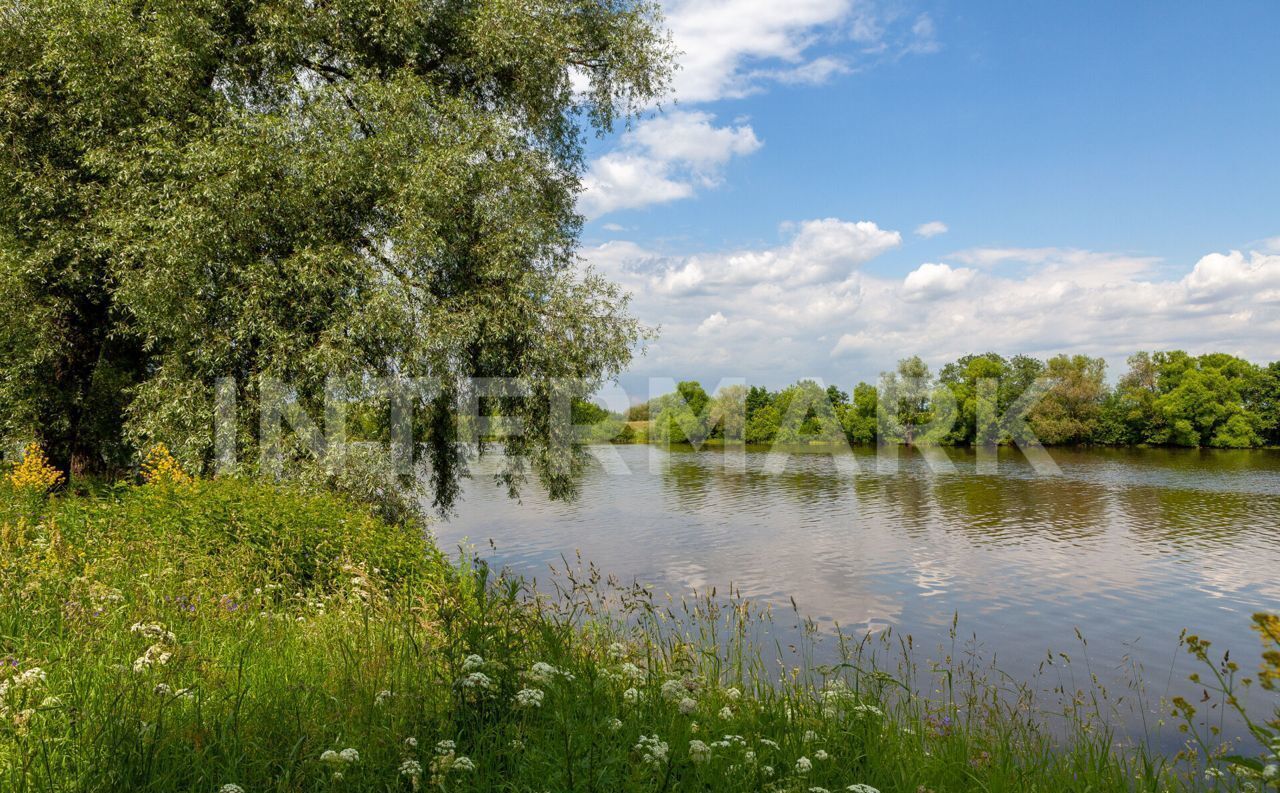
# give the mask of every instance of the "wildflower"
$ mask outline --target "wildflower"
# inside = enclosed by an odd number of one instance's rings
[[[133,669],[135,673],[142,673],[154,666],[162,666],[168,663],[173,654],[160,644],[155,644],[148,648],[142,657],[136,658],[133,664]]]
[[[806,730],[803,736],[803,742],[811,742],[817,739],[817,735],[815,731],[811,730]]]
[[[758,740],[760,744],[771,748],[776,750],[780,748],[780,745],[776,742],[770,739],[762,738]]]
[[[219,793],[245,793],[244,789],[237,784],[229,783],[224,785],[219,789]]]
[[[165,445],[161,443],[152,446],[141,466],[142,479],[149,484],[184,484],[192,481],[192,477],[184,471]]]
[[[170,686],[162,682],[157,684],[154,689],[154,694],[161,696],[172,696],[173,692]]]
[[[435,751],[436,754],[441,756],[454,753],[456,746],[455,742],[451,740],[441,740],[436,744]]]
[[[610,732],[615,732],[619,731],[623,727],[623,722],[617,718],[613,718],[606,724]]]
[[[754,765],[756,758],[756,753],[751,750],[747,750],[744,755],[744,761],[749,765]]]
[[[639,699],[639,693],[637,689],[633,687],[623,692],[623,700],[629,704],[635,704]]]
[[[809,793],[831,793],[828,789],[821,787],[814,786],[808,789]]]
[[[625,662],[620,668],[620,672],[623,677],[634,681],[638,681],[644,677],[644,672],[636,665],[630,662]]]
[[[129,628],[131,633],[155,640],[161,643],[170,644],[177,644],[176,636],[166,628],[163,624],[155,623],[136,623]]]
[[[460,681],[460,685],[464,689],[480,691],[487,691],[492,688],[492,681],[485,673],[476,671],[468,674]]]
[[[421,777],[423,770],[422,766],[417,760],[410,759],[404,761],[400,767],[400,775],[408,777],[416,781]]]
[[[544,698],[544,692],[538,689],[526,688],[519,691],[515,696],[515,703],[517,707],[524,708],[541,708]]]
[[[403,742],[406,748],[411,749],[416,749],[418,745],[418,740],[414,737],[411,736],[406,738]]]
[[[64,474],[50,464],[43,450],[38,443],[32,442],[25,449],[22,461],[7,476],[14,489],[42,494],[63,482]]]
[[[705,763],[710,761],[711,757],[711,750],[709,746],[701,740],[694,739],[689,742],[689,752],[691,761],[695,763]]]
[[[358,751],[353,748],[347,748],[340,751],[327,750],[320,755],[320,762],[331,765],[338,765],[353,764],[359,761],[360,757]]]
[[[626,657],[627,653],[627,649],[626,646],[620,643],[614,642],[609,647],[608,652],[610,657],[616,660]]]
[[[795,762],[795,772],[798,774],[808,774],[812,769],[812,762],[806,757],[802,756]]]
[[[735,687],[727,688],[723,693],[727,699],[735,702],[739,700],[741,696],[741,691]]]
[[[467,772],[474,771],[476,766],[468,756],[457,756],[454,760],[451,767],[456,770]]]
[[[683,682],[678,680],[667,680],[662,685],[661,690],[661,694],[663,698],[669,701],[675,701],[682,697],[686,690]]]
[[[390,690],[383,690],[378,692],[375,698],[375,705],[380,706],[384,705],[389,700],[392,698],[393,694]]]
[[[761,772],[763,776],[769,777],[774,776],[775,771],[772,765],[761,766]]]
[[[880,791],[872,786],[861,783],[857,783],[847,787],[845,790],[849,793],[880,793]]]
[[[651,736],[641,735],[634,749],[641,753],[643,762],[647,765],[656,766],[660,765],[666,761],[669,747],[666,743],[661,741],[656,734]]]
[[[1266,780],[1276,779],[1280,774],[1280,764],[1272,763],[1265,766],[1262,772],[1262,778]]]
[[[694,712],[697,707],[696,701],[688,697],[686,697],[679,701],[678,707],[681,714],[688,715]]]
[[[471,654],[465,658],[461,669],[465,673],[474,671],[482,668],[485,664],[484,658],[476,654]]]
[[[726,706],[719,711],[718,715],[720,719],[725,720],[730,720],[733,716],[733,712],[731,708]]]
[[[829,755],[826,751],[822,749],[818,749],[812,754],[815,760],[823,761],[828,759]]]
[[[539,685],[548,685],[558,678],[568,681],[574,681],[574,675],[545,662],[537,662],[523,675],[530,681]]]

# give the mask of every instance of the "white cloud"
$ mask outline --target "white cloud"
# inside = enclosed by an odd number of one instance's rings
[[[939,49],[934,22],[926,13],[908,19],[896,6],[857,0],[670,0],[665,5],[666,20],[680,55],[680,69],[674,77],[674,92],[678,102],[693,103],[743,97],[762,89],[769,82],[817,84],[855,69],[848,58],[827,53],[813,54],[814,50],[833,47],[849,41],[856,43],[863,58],[933,53]]]
[[[905,277],[903,284],[904,298],[911,301],[930,300],[960,292],[972,281],[978,271],[968,268],[951,268],[948,264],[934,263],[925,263]]]
[[[706,318],[699,326],[697,332],[701,335],[708,335],[724,327],[728,322],[723,313],[717,311]]]
[[[940,221],[932,221],[921,224],[916,228],[914,233],[918,236],[926,238],[930,238],[947,233],[949,229],[947,225]]]
[[[986,249],[963,252],[968,267],[928,262],[897,276],[867,272],[860,266],[900,246],[901,235],[871,223],[825,219],[784,226],[785,241],[771,246],[671,256],[628,242],[615,242],[583,252],[592,262],[635,294],[634,310],[644,323],[663,326],[662,336],[634,366],[632,377],[691,373],[706,381],[735,375],[777,386],[811,374],[846,385],[858,379],[871,379],[906,355],[919,354],[935,367],[967,353],[991,351],[1045,356],[1062,352],[1104,356],[1117,366],[1135,350],[1181,348],[1194,352],[1226,351],[1261,361],[1280,359],[1280,254],[1215,252],[1180,266],[1149,257],[1065,248]]]
[[[1232,251],[1227,254],[1213,253],[1202,257],[1184,280],[1189,292],[1197,302],[1204,302],[1249,292],[1264,292],[1270,288],[1280,288],[1280,256],[1253,253],[1247,261],[1240,251]]]
[[[703,112],[678,111],[644,121],[623,136],[619,149],[594,160],[584,178],[584,191],[580,200],[580,210],[589,217],[598,217],[613,211],[664,203],[693,196],[698,187],[710,187],[719,183],[723,167],[734,157],[751,154],[763,145],[750,125],[715,126],[713,115]]]
[[[784,289],[848,277],[857,266],[899,245],[902,239],[898,232],[882,230],[872,222],[847,222],[829,218],[804,222],[796,226],[787,226],[795,233],[788,244],[761,250],[745,250],[728,253],[690,256],[670,264],[651,275],[647,285],[652,290],[671,295],[711,292],[728,287],[759,287],[763,290]]]

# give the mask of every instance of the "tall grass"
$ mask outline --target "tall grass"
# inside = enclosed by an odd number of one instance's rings
[[[891,634],[844,639],[840,664],[779,666],[759,649],[767,615],[733,592],[680,601],[610,581],[591,568],[569,564],[552,589],[538,594],[471,559],[448,563],[427,539],[329,496],[230,480],[111,488],[90,496],[29,497],[8,489],[0,498],[0,791],[407,791],[431,787],[449,791],[1001,791],[1242,789],[1265,782],[1229,775],[1206,779],[1201,765],[1175,766],[1137,746],[1118,752],[1103,720],[1085,706],[1067,714],[1068,728],[1049,733],[1029,698],[1002,692],[960,654],[921,671],[908,647]]]

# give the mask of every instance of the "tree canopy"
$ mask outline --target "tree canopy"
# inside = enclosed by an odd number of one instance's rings
[[[662,96],[671,66],[671,48],[654,3],[638,0],[21,0],[0,7],[0,404],[0,431],[9,440],[37,435],[60,465],[91,473],[125,465],[148,441],[163,440],[190,466],[211,464],[215,378],[236,378],[241,448],[248,449],[262,376],[287,383],[298,402],[314,412],[333,373],[360,389],[373,378],[431,377],[444,385],[428,399],[415,430],[430,452],[437,500],[450,503],[464,462],[451,434],[452,382],[461,377],[574,378],[583,396],[627,363],[638,329],[616,287],[581,266],[575,251],[581,221],[575,210],[585,132],[602,131]],[[549,451],[545,413],[529,398],[504,405],[527,419],[525,436],[509,444],[511,482],[523,476],[525,460],[556,490],[571,488],[572,468]]]
[[[681,427],[698,427],[702,437],[744,440],[748,443],[887,443],[967,445],[993,439],[1004,443],[1012,439],[998,420],[1024,407],[1027,426],[1047,445],[1103,444],[1243,448],[1280,445],[1280,361],[1263,366],[1220,352],[1195,357],[1182,351],[1136,353],[1114,387],[1107,385],[1105,360],[1082,355],[1059,355],[1044,361],[1023,354],[1007,358],[992,352],[965,356],[942,367],[935,378],[921,357],[910,357],[882,376],[879,386],[861,382],[850,396],[833,384],[823,390],[814,381],[802,381],[775,392],[760,386],[732,386],[709,398],[698,382],[681,382],[677,391],[632,408],[633,417],[656,415],[653,437],[662,442],[688,442]],[[689,404],[710,406],[700,425]]]

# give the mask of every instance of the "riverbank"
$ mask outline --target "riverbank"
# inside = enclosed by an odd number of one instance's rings
[[[405,526],[392,526],[335,497],[234,480],[109,487],[91,495],[37,497],[5,487],[0,502],[0,790],[154,791],[471,790],[867,790],[895,791],[1190,790],[1206,788],[1202,767],[1153,756],[1140,746],[1116,750],[1105,725],[1081,715],[1058,742],[1028,712],[990,699],[982,681],[956,663],[946,695],[932,702],[905,696],[900,670],[872,668],[866,645],[850,645],[845,667],[766,669],[747,638],[756,615],[749,603],[673,602],[634,588],[610,588],[595,575],[561,581],[560,597],[532,604],[517,583],[492,578],[482,565],[448,563],[428,538]]]

